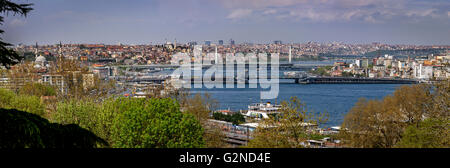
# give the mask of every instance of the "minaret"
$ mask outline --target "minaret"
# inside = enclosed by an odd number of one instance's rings
[[[35,48],[35,60],[38,56],[38,44],[36,41]]]
[[[292,46],[289,46],[289,63],[291,63],[292,55]]]
[[[61,61],[62,59],[62,45],[61,41],[60,41],[58,53],[59,60]]]
[[[58,67],[58,71],[61,72],[62,72],[62,56],[63,58],[62,53],[62,45],[61,40],[58,48],[58,64],[57,62]]]
[[[59,51],[58,51],[60,58],[62,55],[62,42],[60,41],[59,47]]]
[[[175,50],[177,46],[177,42],[175,37],[174,44],[174,48]]]
[[[217,44],[215,47],[215,64],[218,64],[218,55]]]

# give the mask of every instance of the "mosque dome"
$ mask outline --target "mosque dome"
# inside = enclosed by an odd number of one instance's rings
[[[37,63],[42,63],[46,62],[46,58],[43,56],[41,55],[37,57],[35,61]]]
[[[34,68],[38,69],[41,68],[41,65],[37,64],[33,66],[35,67]]]

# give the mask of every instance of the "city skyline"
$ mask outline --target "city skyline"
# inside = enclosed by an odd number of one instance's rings
[[[20,0],[16,2],[34,3],[33,10],[25,19],[18,16],[7,17],[3,26],[6,31],[3,38],[14,44],[57,44],[60,40],[64,43],[145,44],[154,44],[177,40],[180,44],[192,41],[217,43],[223,39],[226,45],[232,39],[239,43],[245,42],[262,44],[271,43],[276,40],[280,40],[284,43],[303,43],[311,41],[322,43],[335,41],[351,44],[365,44],[376,42],[387,44],[438,45],[450,45],[450,10],[450,2],[440,0],[429,2],[422,2],[414,0],[388,1],[332,0],[320,1],[298,0],[283,0],[279,1],[269,0],[258,1],[252,0],[237,1],[233,0],[224,1],[220,0],[209,1],[203,0],[179,1],[175,0],[169,1],[144,1],[138,0],[131,2],[117,0],[105,1],[101,0],[92,2],[83,0],[74,1],[70,0],[56,1],[43,0],[39,1],[31,0]]]

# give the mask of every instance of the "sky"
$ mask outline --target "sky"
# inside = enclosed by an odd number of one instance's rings
[[[25,17],[8,15],[0,27],[6,31],[1,37],[6,41],[15,44],[43,44],[70,43],[139,44],[154,44],[177,40],[178,44],[193,41],[202,43],[206,40],[216,43],[220,40],[224,40],[225,44],[232,38],[238,43],[246,42],[255,43],[271,43],[275,40],[281,40],[285,43],[324,42],[340,42],[354,44],[378,42],[389,44],[440,45],[450,45],[450,0],[300,0],[11,0],[20,3],[34,3],[33,10]]]

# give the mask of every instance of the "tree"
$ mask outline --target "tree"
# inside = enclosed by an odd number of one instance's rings
[[[263,120],[254,132],[253,137],[254,139],[250,140],[248,147],[263,148],[297,148],[304,147],[303,143],[310,138],[315,134],[312,128],[318,124],[323,123],[327,120],[327,113],[322,113],[316,114],[311,112],[307,110],[306,106],[296,97],[291,97],[289,102],[284,101],[280,104],[282,105],[281,114],[273,116],[268,119]]]
[[[430,114],[429,107],[431,105],[432,95],[431,96],[432,89],[429,85],[419,84],[420,85],[402,86],[396,89],[392,96],[387,96],[387,98],[392,98],[394,102],[390,105],[396,110],[399,119],[409,125],[412,124],[416,124]]]
[[[201,94],[195,94],[194,97],[188,98],[184,101],[185,103],[183,107],[183,111],[193,115],[195,118],[203,124],[210,118],[212,111],[218,106],[217,101],[211,98],[209,94],[206,94],[202,96]]]
[[[37,115],[13,109],[9,110],[5,109],[0,109],[0,148],[92,148],[105,146],[109,145],[105,141],[98,137],[94,134],[85,129],[83,129],[78,126],[73,124],[69,125],[63,125],[49,122],[49,121]]]
[[[116,101],[115,98],[111,97],[102,102],[101,107],[97,109],[94,116],[95,120],[95,126],[93,130],[91,131],[93,132],[100,137],[104,139],[111,144],[113,143],[112,138],[112,132],[115,119],[116,116],[122,112],[117,108],[115,108],[120,106],[121,101]]]
[[[344,71],[341,73],[342,77],[352,77],[355,75],[353,73],[349,72],[344,72]]]
[[[220,128],[214,125],[208,126],[210,125],[207,125],[203,127],[204,129],[203,139],[204,139],[206,147],[209,148],[225,148],[230,147],[230,145],[224,141],[225,135]]]
[[[215,110],[218,106],[218,102],[210,97],[207,93],[203,95],[199,94],[195,94],[193,97],[188,95],[190,94],[182,90],[177,92],[177,97],[181,100],[181,104],[183,111],[194,116],[201,124],[204,130],[203,137],[206,143],[206,147],[211,148],[219,148],[228,147],[228,144],[224,141],[225,135],[222,130],[208,121],[211,117],[211,115]]]
[[[208,122],[208,118],[209,120],[212,112],[217,108],[218,102],[210,97],[209,94],[200,95],[202,94],[195,94],[192,98],[187,91],[179,90],[181,91],[174,92],[178,96],[174,96],[180,100],[182,111],[195,117],[201,124],[204,130],[203,137],[205,141],[207,147],[214,148],[227,147],[227,144],[223,140],[225,136],[220,129]]]
[[[429,96],[431,97],[427,105],[423,107],[427,110],[425,114],[426,119],[422,121],[417,124],[407,127],[403,135],[401,140],[396,147],[411,148],[437,148],[450,147],[450,104],[450,81],[448,78],[447,80],[439,82],[435,84],[429,89],[433,90]]]
[[[450,145],[450,134],[449,130],[450,128],[449,121],[444,119],[427,119],[419,124],[418,126],[414,125],[407,127],[400,142],[395,147],[408,148],[448,148]]]
[[[384,106],[383,101],[372,100],[368,101],[365,99],[360,99],[356,104],[345,117],[343,127],[350,131],[343,131],[341,135],[345,139],[349,141],[349,145],[353,147],[378,148],[383,147],[389,147],[396,143],[401,135],[401,131],[404,123],[397,121],[391,119],[396,118],[397,114],[389,115],[386,110],[391,107]]]
[[[204,147],[203,130],[199,121],[195,120],[194,116],[181,112],[177,102],[169,98],[159,99],[154,98],[148,99],[131,99],[123,98],[116,101],[120,101],[119,107],[115,107],[121,112],[115,118],[112,133],[113,147],[126,148],[183,148]]]
[[[58,103],[56,110],[51,116],[54,121],[63,124],[75,124],[90,131],[106,141],[114,147],[143,147],[147,148],[154,147],[201,147],[205,144],[202,137],[203,131],[200,123],[190,114],[181,112],[178,103],[168,98],[164,99],[160,98],[143,99],[115,98],[109,98],[100,103],[92,99],[67,99]]]
[[[121,112],[115,107],[119,107],[121,101],[117,101],[113,98],[109,98],[104,101],[100,103],[95,101],[92,99],[85,99],[80,99],[82,100],[74,99],[68,99],[57,103],[55,112],[50,115],[50,118],[55,122],[65,124],[75,124],[92,132],[109,143],[109,145],[113,143],[111,138],[112,128],[115,116]]]
[[[22,57],[18,55],[15,51],[9,48],[8,47],[8,46],[12,46],[12,44],[5,42],[0,38],[0,63],[4,66],[8,68],[12,65],[17,64],[22,58]],[[18,4],[14,3],[9,0],[0,0],[0,13],[7,14],[11,13],[10,12],[14,15],[18,14],[22,16],[26,16],[28,12],[32,10],[31,6],[33,5],[31,4]],[[4,17],[0,15],[0,23],[1,25],[4,21]],[[5,32],[2,30],[0,30],[0,34],[2,34]]]
[[[231,122],[235,125],[238,125],[245,122],[245,118],[242,114],[238,113],[236,113],[229,115],[223,114],[218,112],[214,112],[216,113],[213,113],[213,118],[216,120],[220,120],[224,121]]]
[[[36,96],[20,95],[16,95],[12,100],[10,106],[11,109],[15,109],[28,112],[34,114],[41,116],[44,116],[45,112],[45,105],[42,104],[40,98]]]
[[[450,79],[445,80],[447,81],[442,81],[435,84],[431,95],[432,97],[430,101],[431,101],[431,105],[427,106],[427,110],[430,111],[429,116],[431,118],[440,118],[449,119],[450,115]]]
[[[0,108],[9,109],[17,109],[23,111],[24,111],[42,116],[45,114],[45,105],[42,104],[39,97],[35,96],[23,95],[17,95],[13,92],[12,91],[0,88]]]
[[[47,96],[56,96],[56,90],[52,86],[39,83],[28,83],[19,89],[19,94],[29,95],[38,96],[36,97]]]
[[[449,81],[444,81],[433,86],[422,84],[406,86],[401,86],[391,95],[386,96],[383,100],[370,100],[360,99],[346,116],[342,127],[346,128],[341,132],[341,136],[349,146],[353,147],[376,148],[389,148],[398,146],[405,147],[411,147],[430,146],[428,142],[427,138],[440,137],[446,133],[438,130],[448,130],[449,118],[449,101],[448,97],[449,93]],[[444,126],[432,126],[435,120],[438,123],[444,123]],[[420,138],[414,141],[412,137]],[[446,137],[448,140],[448,132]]]
[[[39,82],[40,77],[33,66],[33,62],[23,62],[23,63],[16,65],[8,70],[7,71],[6,75],[9,79],[9,84],[8,84],[10,89],[16,91],[20,89],[23,86],[29,83]]]
[[[88,99],[83,100],[69,99],[70,100],[65,100],[57,103],[56,112],[50,116],[56,122],[63,124],[75,124],[80,126],[91,131],[95,130],[96,122],[96,118],[95,116],[97,113],[100,105]]]
[[[323,67],[319,67],[316,69],[312,71],[310,71],[310,73],[321,76],[330,76],[329,71],[334,67],[330,66],[325,66]]]
[[[9,108],[11,104],[11,100],[16,96],[14,92],[11,91],[6,89],[0,88],[0,108]]]

